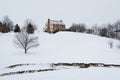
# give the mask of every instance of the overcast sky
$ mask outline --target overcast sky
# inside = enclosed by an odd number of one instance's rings
[[[62,19],[64,23],[68,26],[69,26],[73,23],[84,23],[90,26],[90,25],[97,24],[103,24],[115,22],[116,20],[120,19],[120,0],[0,0],[0,18],[6,15],[8,15],[14,22],[15,23],[19,23],[17,24],[23,25],[26,18],[31,18],[34,22],[36,24],[42,29],[44,26],[44,25],[48,18],[57,20],[61,20]]]

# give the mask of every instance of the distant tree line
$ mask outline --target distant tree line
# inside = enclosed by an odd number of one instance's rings
[[[76,32],[87,33],[97,35],[104,37],[114,38],[116,39],[120,39],[120,20],[117,21],[112,24],[100,25],[94,25],[90,27],[92,28],[87,28],[87,27],[86,25],[82,23],[78,24],[75,23],[71,25],[72,26],[64,31]],[[31,19],[26,19],[25,21],[25,25],[22,27],[21,27],[17,24],[14,25],[13,21],[7,16],[4,16],[2,20],[0,22],[0,32],[5,33],[12,32],[10,31],[18,32],[22,32],[20,31],[24,29],[24,31],[25,29],[27,33],[32,34],[36,31],[34,30],[37,30],[37,28],[35,24],[33,23]]]
[[[106,37],[111,38],[120,39],[120,20],[116,21],[116,22],[112,24],[100,25],[94,25],[90,28],[86,28],[88,27],[86,25],[82,23],[80,24],[75,24],[75,23],[71,25],[72,26],[64,31],[67,31],[74,32],[87,33],[101,36],[102,37]]]
[[[37,31],[37,28],[35,24],[29,19],[26,19],[25,21],[25,25],[22,27],[21,28],[18,24],[14,25],[13,21],[7,16],[4,16],[2,20],[1,22],[0,20],[0,32],[5,33],[11,32],[12,31],[17,32],[21,32],[22,29],[25,29],[27,33],[33,34],[36,29]]]
[[[115,23],[111,24],[102,25],[100,26],[96,25],[92,27],[93,33],[93,34],[102,36],[103,37],[107,37],[111,38],[120,39],[120,21],[116,21]]]

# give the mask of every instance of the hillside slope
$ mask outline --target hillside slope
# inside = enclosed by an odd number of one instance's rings
[[[23,50],[18,48],[13,44],[14,34],[15,33],[0,34],[0,50],[1,48],[0,55],[0,63],[4,65],[5,63],[7,66],[9,62],[9,64],[22,63],[40,63],[65,62],[91,62],[108,63],[120,63],[119,58],[120,60],[120,50],[115,46],[117,42],[116,40],[113,40],[114,44],[114,48],[112,49],[110,49],[108,43],[110,40],[110,39],[93,35],[87,34],[78,33],[60,32],[56,34],[49,34],[42,32],[36,35],[39,35],[39,40],[40,46],[34,49],[32,49],[27,53],[29,54],[24,54],[24,52]]]
[[[118,41],[113,39],[114,45],[113,49],[109,48],[108,42],[112,39],[97,36],[93,35],[80,33],[66,32],[60,32],[56,34],[50,34],[42,32],[38,33],[35,33],[39,36],[39,40],[40,46],[34,49],[32,49],[27,53],[29,54],[24,54],[24,50],[17,48],[13,43],[15,33],[8,33],[4,34],[0,33],[0,73],[15,71],[21,70],[32,69],[47,68],[49,67],[45,65],[39,66],[24,66],[20,68],[21,67],[12,70],[10,69],[5,69],[5,67],[16,64],[28,64],[32,63],[36,64],[45,63],[87,63],[97,63],[116,64],[120,64],[120,51],[117,47],[116,49],[116,44],[118,44]],[[98,77],[99,78],[103,77],[103,80],[109,79],[110,80],[120,78],[118,75],[120,72],[115,72],[119,70],[117,69],[110,69],[92,68],[83,70],[79,70],[75,68],[76,69],[71,70],[67,71],[66,70],[60,71],[51,72],[39,73],[31,74],[23,76],[22,75],[17,76],[13,76],[13,79],[11,76],[5,77],[1,77],[0,80],[6,80],[10,78],[12,80],[16,80],[17,77],[18,77],[23,80],[27,79],[32,80],[37,80],[38,77],[38,79],[46,80],[45,76],[46,77],[48,77],[47,80],[59,80],[60,77],[58,75],[63,74],[67,75],[69,73],[69,75],[72,75],[72,73],[76,74],[70,77],[68,76],[61,75],[61,79],[68,79],[72,80],[74,79],[79,80],[80,78],[83,79],[89,79],[96,80],[96,78]],[[117,75],[111,76],[112,73],[107,74],[107,76],[110,76],[109,78],[104,76],[107,72],[107,71],[115,73]],[[89,77],[85,77],[85,75],[86,73]],[[92,77],[90,76],[96,75],[97,77]],[[80,72],[75,72],[76,70]],[[78,75],[79,73],[81,76],[81,77]],[[38,75],[43,75],[41,76],[37,77],[39,76]],[[99,79],[97,79],[97,80],[101,80]],[[80,73],[82,72],[83,74]],[[54,74],[55,74],[57,75],[53,75]],[[35,76],[36,74],[36,77],[33,76]],[[97,75],[96,73],[97,71]]]

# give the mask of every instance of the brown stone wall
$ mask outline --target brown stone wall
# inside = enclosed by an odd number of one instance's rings
[[[53,31],[55,32],[56,31],[60,31],[65,30],[65,25],[58,25],[54,24],[53,27]]]

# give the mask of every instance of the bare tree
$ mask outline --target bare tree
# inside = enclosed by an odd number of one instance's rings
[[[103,37],[108,37],[108,31],[106,27],[102,27],[102,25],[100,29],[99,27],[99,33],[100,31],[99,35]]]
[[[33,34],[29,34],[24,30],[20,31],[22,32],[16,34],[15,36],[15,40],[14,41],[15,45],[16,45],[21,48],[24,49],[24,50],[26,54],[28,50],[35,47],[39,46],[38,39],[38,37]]]
[[[92,26],[93,34],[98,35],[99,33],[99,28],[97,27],[100,27],[96,24]]]
[[[6,25],[6,27],[7,27],[11,30],[9,31],[13,30],[13,26],[14,26],[12,21],[8,16],[4,16],[2,20],[2,23]]]
[[[119,20],[115,22],[114,25],[115,31],[119,31],[120,29],[120,20]]]

